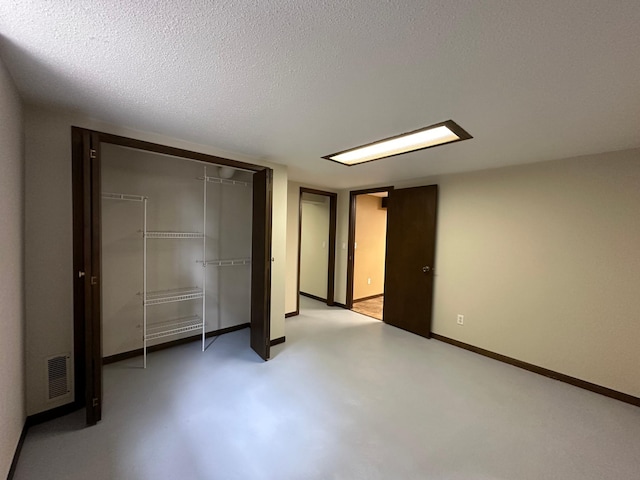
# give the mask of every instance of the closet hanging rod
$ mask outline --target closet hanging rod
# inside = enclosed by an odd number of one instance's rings
[[[205,180],[210,183],[223,184],[230,185],[247,186],[251,183],[237,180],[225,179],[217,177],[207,176],[205,177],[197,177],[198,180]]]
[[[145,196],[130,194],[115,193],[103,192],[101,197],[104,199],[117,200],[130,201],[139,202],[143,202],[147,197]]]

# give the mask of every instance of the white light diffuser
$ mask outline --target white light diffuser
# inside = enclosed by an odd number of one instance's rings
[[[366,145],[323,157],[349,166],[361,163],[397,155],[470,138],[473,138],[450,119],[449,121],[379,141]]]

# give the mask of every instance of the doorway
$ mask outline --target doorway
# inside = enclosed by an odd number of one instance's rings
[[[438,192],[437,184],[418,187],[398,189],[387,187],[366,190],[352,191],[350,196],[347,283],[347,308],[354,310],[354,276],[355,261],[357,257],[356,236],[357,196],[365,194],[387,192],[387,223],[384,280],[384,296],[382,320],[386,323],[430,339],[432,317]]]
[[[373,189],[359,190],[350,192],[347,280],[347,294],[346,305],[349,309],[379,320],[383,319],[387,224],[387,208],[388,194],[394,187],[382,187]]]
[[[124,147],[139,151],[247,171],[252,177],[251,244],[250,346],[264,360],[269,359],[270,335],[271,250],[272,171],[265,167],[99,132],[72,127],[73,236],[74,276],[74,321],[75,405],[79,407],[86,406],[86,423],[94,426],[102,417],[102,259],[101,230],[102,215],[101,204],[101,147],[106,145]],[[195,238],[207,238],[203,233]],[[174,239],[176,232],[169,232]]]
[[[337,193],[302,187],[300,187],[299,200],[298,248],[297,307],[296,312],[300,310],[300,295],[308,297],[325,303],[330,306],[334,306],[335,264],[336,224],[337,214]]]

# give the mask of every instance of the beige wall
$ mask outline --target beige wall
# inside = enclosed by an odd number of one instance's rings
[[[303,193],[303,200],[301,204],[301,219],[302,223],[301,234],[300,263],[300,291],[326,300],[327,294],[327,283],[330,211],[328,196],[323,204],[306,201]]]
[[[640,284],[640,214],[640,150],[630,150],[562,160],[426,179],[396,184],[396,188],[438,183],[439,200],[433,328],[436,333],[632,395],[640,397],[640,349],[637,342],[640,337],[640,296],[637,289]],[[346,277],[346,253],[343,253],[339,275]],[[456,325],[456,314],[465,314],[465,326]]]
[[[24,303],[24,184],[23,131],[23,110],[21,101],[13,82],[3,63],[0,60],[0,257],[0,325],[2,329],[0,339],[0,479],[7,476],[25,420],[24,347],[24,330],[25,324]]]
[[[271,327],[270,336],[272,340],[285,336],[285,324],[284,320],[285,312],[286,257],[287,253],[287,181],[287,168],[279,165],[270,165],[274,168],[273,189],[272,234],[272,255],[271,314]]]
[[[286,281],[285,304],[285,311],[288,313],[294,313],[297,309],[297,295],[298,245],[299,205],[299,192],[300,184],[289,181],[287,189],[287,212],[286,233],[287,237],[286,242],[287,246],[286,255]]]
[[[73,346],[72,237],[71,148],[71,125],[78,126],[214,155],[255,163],[267,164],[256,159],[232,154],[207,146],[195,144],[164,136],[101,123],[82,116],[69,115],[28,106],[25,119],[26,205],[26,250],[25,254],[27,339],[26,367],[27,371],[27,413],[32,414],[58,406],[61,402],[45,402],[44,357],[72,351]],[[284,166],[269,164],[274,169],[273,204],[271,327],[271,339],[284,336],[284,300],[286,233],[287,172]]]
[[[356,215],[354,269],[354,300],[384,293],[384,279],[386,244],[386,226],[387,210],[381,207],[381,197],[364,194],[356,196]]]
[[[348,250],[347,246],[348,242],[349,228],[350,190],[338,190],[337,207],[336,256],[335,287],[335,301],[345,306],[346,302],[347,279],[346,274],[347,270]]]

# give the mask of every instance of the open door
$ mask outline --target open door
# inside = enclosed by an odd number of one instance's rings
[[[383,318],[384,322],[427,338],[431,337],[431,328],[433,293],[433,274],[435,255],[436,218],[437,210],[437,185],[421,187],[390,190],[387,214],[387,244],[385,270],[385,298],[383,310]]]
[[[270,308],[271,286],[271,252],[272,220],[271,216],[272,194],[272,169],[265,169],[254,173],[253,178],[253,206],[251,276],[251,337],[250,341],[251,347],[263,360],[268,360],[270,355]]]
[[[102,313],[101,296],[101,211],[100,142],[96,133],[91,133],[91,149],[89,153],[91,186],[91,214],[92,218],[90,235],[91,239],[91,274],[84,280],[89,284],[91,300],[90,327],[86,341],[92,361],[86,363],[92,371],[93,380],[87,393],[87,425],[95,425],[102,417],[102,396],[103,388],[102,365],[102,344],[101,317]]]
[[[94,425],[101,419],[102,385],[101,301],[100,206],[100,177],[99,140],[95,133],[74,128],[73,132],[74,218],[74,311],[76,331],[75,347],[82,350],[83,361],[76,365],[76,404],[86,406],[86,425]]]

